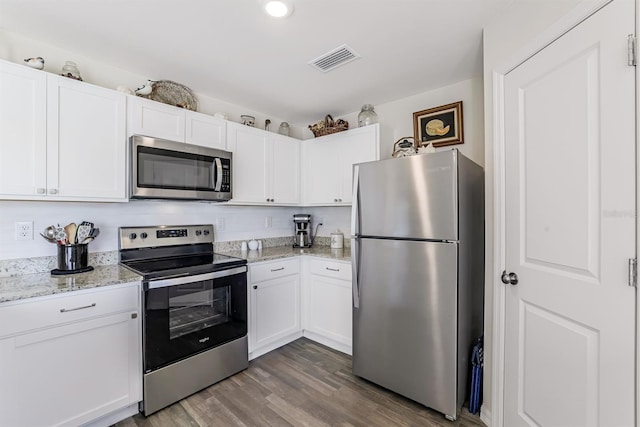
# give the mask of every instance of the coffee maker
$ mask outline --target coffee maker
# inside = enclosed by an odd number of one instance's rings
[[[306,248],[311,247],[312,243],[312,239],[311,232],[312,228],[311,221],[311,214],[293,214],[294,230],[294,247]]]

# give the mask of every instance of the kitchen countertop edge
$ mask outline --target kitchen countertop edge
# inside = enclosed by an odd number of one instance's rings
[[[53,276],[49,273],[37,273],[6,277],[0,277],[0,304],[7,302],[76,291],[107,286],[141,281],[142,277],[128,269],[117,264],[105,265],[95,266],[93,271],[79,274]]]
[[[142,277],[128,269],[118,264],[95,266],[94,271],[72,275],[52,276],[49,272],[28,274],[5,277],[0,277],[0,304],[7,302],[76,291],[119,284],[141,281]],[[323,246],[308,248],[296,248],[288,247],[268,247],[261,250],[245,251],[228,251],[219,253],[245,259],[251,263],[303,256],[310,256],[331,259],[337,261],[350,262],[351,258],[350,248],[338,249],[332,249],[327,246]]]
[[[222,254],[245,259],[250,263],[260,262],[300,256],[309,256],[330,259],[337,261],[351,262],[351,253],[350,248],[336,249],[332,249],[327,246],[323,246],[307,248],[297,248],[286,246],[288,247],[268,247],[261,250],[237,251],[233,251],[221,252]]]

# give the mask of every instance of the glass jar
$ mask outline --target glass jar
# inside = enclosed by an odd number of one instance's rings
[[[76,63],[72,61],[66,61],[64,66],[62,68],[62,74],[60,75],[71,78],[78,80],[82,80],[79,70]]]
[[[375,111],[373,105],[369,104],[362,105],[361,111],[358,116],[358,126],[361,127],[377,123],[378,119]]]
[[[290,128],[289,124],[286,122],[282,122],[279,127],[278,133],[282,135],[289,136]]]

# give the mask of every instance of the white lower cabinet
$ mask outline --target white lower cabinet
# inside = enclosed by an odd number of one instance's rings
[[[295,258],[250,264],[249,269],[250,276],[249,291],[249,358],[251,359],[268,352],[300,337],[301,333],[300,306],[300,288],[299,259]]]
[[[303,336],[345,353],[351,354],[352,342],[352,309],[351,266],[350,262],[304,256],[280,260],[253,263],[249,265],[249,358],[253,359]]]
[[[137,404],[142,398],[140,298],[140,286],[138,282],[129,284],[32,299],[0,305],[0,324],[12,323],[13,327],[0,329],[0,426],[75,426],[103,421],[103,425],[109,425],[137,411]],[[127,413],[119,418],[114,414],[128,409]],[[21,328],[18,321],[26,320]]]
[[[351,263],[345,262],[312,258],[303,259],[304,288],[303,321],[304,336],[348,354],[352,354],[352,298],[351,275]]]

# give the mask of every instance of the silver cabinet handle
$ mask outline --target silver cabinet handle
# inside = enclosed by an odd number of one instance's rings
[[[78,307],[69,309],[64,308],[60,309],[61,314],[62,313],[80,310],[91,308],[96,306],[96,303],[92,303],[92,304],[85,306]]]
[[[281,271],[285,269],[284,267],[280,267],[282,268],[273,269],[269,270],[272,272]]]
[[[58,190],[56,189],[49,189],[49,194],[57,194],[58,192]]]
[[[337,272],[341,271],[339,269],[335,269],[327,267],[326,268],[325,266],[326,270]]]
[[[45,194],[46,191],[45,188],[37,188],[37,194]]]

